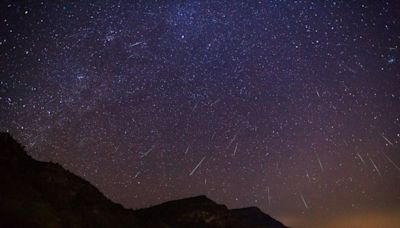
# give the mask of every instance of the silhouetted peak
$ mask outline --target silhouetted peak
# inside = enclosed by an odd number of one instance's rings
[[[0,158],[3,160],[12,160],[16,161],[21,160],[19,161],[30,159],[30,158],[24,150],[23,146],[22,146],[7,132],[1,132],[0,135]]]
[[[120,205],[112,202],[87,181],[69,172],[59,165],[48,162],[39,162],[29,156],[21,145],[8,133],[0,133],[0,181],[1,185],[0,192],[0,227],[144,227],[148,228],[159,227],[253,227],[283,228],[284,226],[255,207],[234,210],[230,210],[224,205],[215,202],[204,195],[196,196],[167,202],[151,207],[134,211],[124,208]]]
[[[220,205],[210,199],[204,195],[199,195],[201,196],[197,196],[180,199],[176,200],[168,201],[158,205],[151,207],[156,210],[163,209],[161,210],[168,209],[181,211],[188,211],[207,208],[208,209],[212,208],[216,210],[222,209],[223,210],[227,209],[225,205]]]
[[[12,138],[10,134],[7,132],[0,132],[0,138],[7,137],[11,137]]]
[[[197,196],[189,197],[177,200],[169,201],[164,203],[196,203],[201,203],[216,204],[215,202],[210,199],[205,195],[201,195]]]
[[[197,196],[196,196],[184,198],[181,200],[206,200],[213,201],[210,199],[205,195],[199,195]]]
[[[253,207],[247,207],[243,208],[233,209],[234,211],[245,212],[243,211],[250,213],[264,213],[257,207],[255,207],[251,206]]]
[[[236,216],[240,218],[245,218],[249,219],[250,218],[251,220],[255,225],[268,224],[268,227],[286,227],[280,222],[274,219],[273,218],[256,207],[245,207],[247,208],[232,209],[231,212]]]
[[[15,144],[13,145],[17,144],[19,145],[17,141],[7,132],[0,132],[0,143],[1,145],[8,144],[10,145]]]

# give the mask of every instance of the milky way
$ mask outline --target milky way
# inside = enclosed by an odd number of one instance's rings
[[[230,207],[256,206],[290,225],[301,227],[320,220],[327,224],[331,217],[338,224],[342,220],[376,216],[386,224],[400,214],[400,54],[400,2],[388,1],[109,1],[3,1],[0,6],[0,130],[9,132],[21,142],[34,158],[56,162],[93,183],[109,198],[131,208],[147,207],[168,200],[203,194]]]

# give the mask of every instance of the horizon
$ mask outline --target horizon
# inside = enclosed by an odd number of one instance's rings
[[[108,198],[129,208],[140,208],[190,196],[203,195],[230,208],[254,206],[291,227],[327,226],[332,227],[350,224],[354,227],[393,226],[400,223],[400,156],[398,152],[400,141],[400,19],[400,2],[394,0],[358,2],[330,1],[315,2],[309,1],[165,1],[142,1],[132,2],[123,0],[118,2],[43,1],[35,2],[18,2],[8,1],[0,3],[0,113],[0,131],[9,132],[34,159],[54,162],[91,183]]]

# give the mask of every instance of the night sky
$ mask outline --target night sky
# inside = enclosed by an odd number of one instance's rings
[[[35,159],[55,162],[92,183],[112,200],[131,208],[145,207],[169,200],[203,194],[229,207],[256,206],[289,226],[306,227],[322,224],[326,227],[340,227],[344,224],[363,227],[389,226],[400,227],[400,1],[173,1],[39,1],[1,1],[0,9],[0,131],[9,131]]]

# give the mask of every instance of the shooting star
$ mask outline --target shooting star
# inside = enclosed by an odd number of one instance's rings
[[[205,159],[207,157],[203,157],[193,170],[191,172],[189,175],[190,176],[192,176],[195,172],[200,166]]]
[[[220,99],[215,100],[212,104],[211,102],[210,106],[214,106],[216,104],[220,102]]]
[[[135,174],[134,179],[135,179],[140,175],[141,171],[139,171]]]
[[[347,65],[343,63],[343,65],[346,69],[355,74],[357,72],[355,70],[351,68]]]
[[[388,156],[384,153],[383,153],[387,160],[399,171],[400,171],[400,169]]]
[[[318,88],[315,88],[317,96],[320,98],[320,95],[318,90],[316,89]]]
[[[154,149],[154,144],[150,149],[145,152],[146,153],[141,154],[140,158],[144,158],[145,157]]]
[[[321,170],[323,173],[324,169],[323,166],[318,154],[316,152],[317,159]]]
[[[233,156],[235,156],[237,151],[238,145],[238,143],[236,143],[235,148],[233,154]]]
[[[308,209],[308,205],[304,198],[305,197],[301,194],[300,194],[302,201],[306,209]]]
[[[306,176],[308,180],[309,183],[311,183],[311,179],[307,170],[306,171]]]
[[[365,166],[367,166],[366,162],[364,160],[361,155],[357,152],[356,153],[357,155],[361,161],[364,165]]]
[[[374,167],[374,168],[379,175],[380,176],[382,177],[382,173],[381,175],[380,171],[373,160],[372,161],[372,157],[371,159],[367,153],[367,155],[368,157]]]
[[[185,151],[185,156],[188,152],[190,147],[190,145],[188,145]]]
[[[137,42],[133,44],[129,45],[129,47],[133,47],[141,44],[145,42],[143,41],[139,41],[141,42]]]
[[[227,147],[227,149],[228,149],[236,138],[238,134],[237,132],[232,138],[229,143]]]
[[[270,190],[268,186],[267,188],[267,195],[268,203],[268,207],[270,207],[271,203]]]
[[[380,134],[383,139],[389,144],[392,146],[394,146],[394,144],[387,138],[382,134],[384,133]]]
[[[197,102],[192,109],[192,112],[194,112],[194,111],[197,107],[198,106],[198,102]]]

